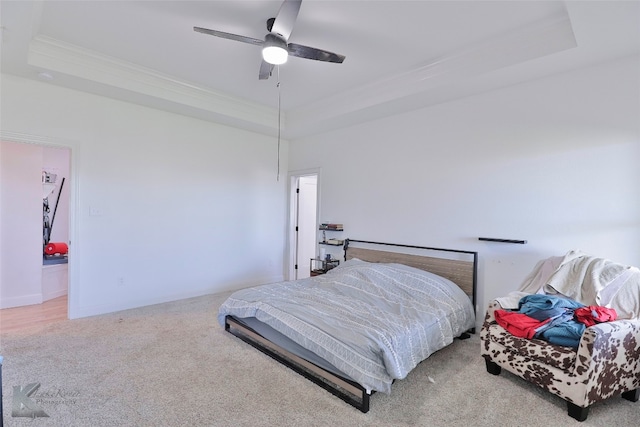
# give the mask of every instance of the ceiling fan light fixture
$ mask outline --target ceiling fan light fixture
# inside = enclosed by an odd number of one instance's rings
[[[280,37],[272,33],[266,35],[262,51],[263,58],[267,63],[275,65],[284,64],[288,58],[288,51],[286,41]]]

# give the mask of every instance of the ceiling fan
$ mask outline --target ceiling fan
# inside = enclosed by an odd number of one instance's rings
[[[268,79],[274,67],[285,62],[289,55],[302,58],[327,62],[340,63],[344,62],[345,56],[337,54],[324,50],[288,42],[291,33],[298,15],[302,0],[285,0],[282,4],[276,17],[267,20],[267,28],[269,32],[263,40],[194,26],[194,31],[223,38],[261,46],[263,57],[259,73],[259,80]]]

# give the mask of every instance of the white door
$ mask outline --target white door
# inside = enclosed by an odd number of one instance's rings
[[[297,232],[295,256],[295,263],[297,267],[295,270],[295,279],[305,278],[310,276],[310,259],[316,256],[317,225],[317,175],[300,176],[297,181],[297,223],[294,228]]]

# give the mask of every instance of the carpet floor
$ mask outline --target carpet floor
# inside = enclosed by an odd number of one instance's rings
[[[385,426],[607,426],[640,426],[640,404],[616,398],[594,405],[587,420],[580,423],[567,416],[564,401],[504,371],[499,377],[487,374],[481,354],[478,334],[467,340],[459,340],[425,360],[404,379],[395,382],[390,395],[378,393],[371,397],[371,410],[364,414],[292,371],[224,331],[216,319],[217,308],[229,294],[218,294],[161,304],[94,317],[56,323],[37,330],[0,335],[0,354],[5,358],[2,369],[4,426],[93,426]],[[31,418],[11,415],[14,404],[19,407],[30,384],[40,385],[28,398],[49,417]]]

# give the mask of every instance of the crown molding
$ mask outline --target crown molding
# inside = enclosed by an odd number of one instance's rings
[[[73,148],[75,149],[79,147],[79,142],[71,140],[31,134],[24,133],[5,130],[4,129],[0,131],[0,137],[1,141],[33,144],[40,145]]]
[[[526,27],[480,42],[444,57],[433,60],[391,77],[387,78],[343,92],[289,112],[288,117],[288,135],[293,138],[312,133],[316,133],[381,117],[446,101],[443,89],[454,99],[466,95],[453,87],[464,87],[466,83],[494,71],[576,47],[577,43],[568,13],[564,13]],[[468,89],[468,95],[482,90]]]
[[[156,71],[43,35],[38,35],[29,43],[28,64],[33,66],[97,83],[113,88],[117,88],[120,93],[131,93],[133,99],[139,100],[146,97],[161,101],[160,105],[171,111],[179,112],[188,111],[188,115],[192,115],[201,118],[213,118],[217,121],[247,128],[274,135],[277,131],[278,111],[275,109],[232,96],[160,73]]]
[[[444,57],[432,59],[396,75],[354,88],[286,112],[281,119],[283,137],[289,139],[302,137],[364,122],[386,116],[440,103],[496,88],[500,82],[486,83],[492,72],[574,48],[577,44],[569,16],[564,12],[531,25],[481,41]],[[274,136],[278,133],[278,110],[204,87],[90,50],[42,35],[38,35],[30,42],[28,60],[30,65],[94,83],[100,83],[101,89],[91,84],[91,92],[202,119]]]

